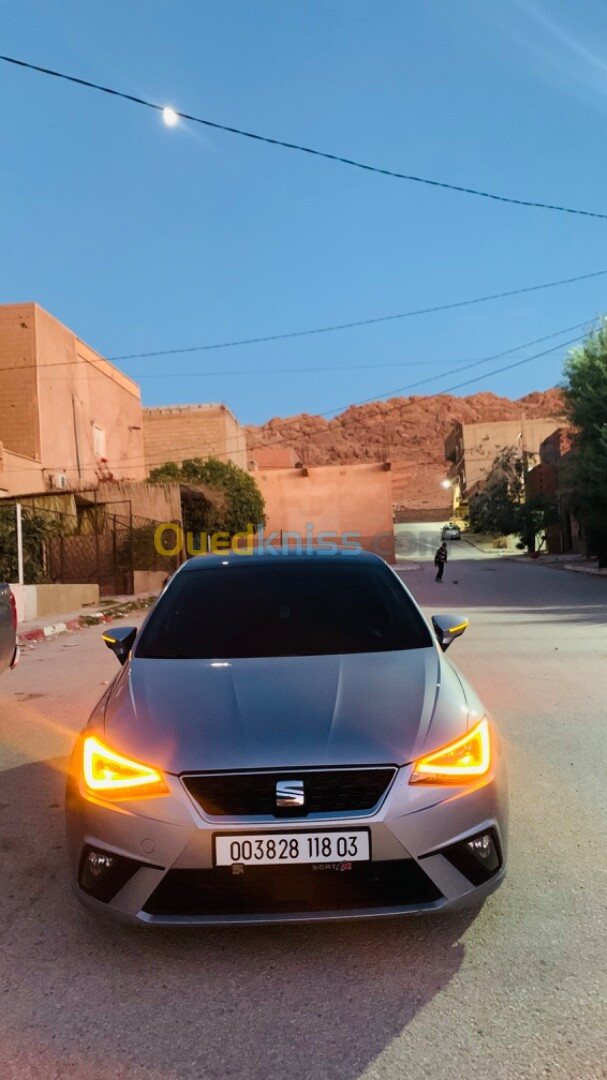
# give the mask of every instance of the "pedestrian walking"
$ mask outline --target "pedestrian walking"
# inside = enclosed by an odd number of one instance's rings
[[[448,557],[447,552],[447,546],[444,541],[437,550],[434,559],[434,564],[437,569],[435,581],[442,582],[445,565]]]

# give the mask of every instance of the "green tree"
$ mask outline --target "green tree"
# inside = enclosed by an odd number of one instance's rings
[[[484,532],[495,536],[520,535],[522,545],[533,551],[538,533],[556,518],[556,506],[548,500],[540,497],[525,500],[525,466],[523,456],[513,448],[502,450],[495,458],[483,490],[470,499],[470,525],[474,532]]]
[[[45,541],[59,535],[64,531],[59,518],[49,515],[45,515],[24,508],[22,526],[24,578],[26,584],[35,584],[45,580]],[[0,581],[9,582],[16,582],[18,577],[16,510],[14,503],[0,506]]]
[[[599,328],[591,333],[583,344],[572,351],[565,365],[565,378],[564,391],[570,420],[578,430],[572,464],[573,488],[571,508],[582,525],[591,554],[597,555],[600,568],[607,568],[607,318],[604,318]]]
[[[232,535],[237,532],[245,531],[248,525],[266,524],[265,507],[263,497],[253,477],[230,461],[224,462],[214,458],[203,459],[197,458],[184,461],[180,467],[171,461],[150,473],[151,482],[178,481],[187,486],[186,497],[182,501],[185,527],[194,531],[227,531]],[[203,499],[195,499],[197,486]]]
[[[518,532],[519,508],[524,498],[524,464],[521,456],[513,449],[505,449],[496,456],[487,477],[484,489],[470,499],[470,526],[475,531],[502,536]]]

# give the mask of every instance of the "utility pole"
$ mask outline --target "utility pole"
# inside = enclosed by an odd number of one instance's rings
[[[24,571],[23,548],[22,515],[22,504],[16,503],[16,528],[17,550],[18,572],[18,585],[24,585]]]

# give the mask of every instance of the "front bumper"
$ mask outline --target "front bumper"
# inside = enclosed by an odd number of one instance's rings
[[[324,816],[313,815],[289,822],[289,829],[313,830],[369,828],[371,837],[371,863],[319,864],[315,867],[213,868],[213,837],[214,833],[284,831],[285,821],[210,818],[192,801],[178,777],[167,777],[171,794],[159,798],[110,804],[87,798],[72,775],[67,786],[67,827],[73,885],[81,902],[101,913],[141,925],[206,925],[303,921],[323,919],[364,918],[449,910],[479,903],[501,883],[505,874],[507,850],[507,796],[505,770],[497,747],[490,774],[472,788],[444,788],[409,784],[410,767],[400,768],[380,807],[373,814]],[[452,847],[486,832],[493,836],[499,860],[488,876],[468,872],[466,860],[453,859]],[[82,867],[89,849],[114,856],[122,870],[105,889],[83,888]]]

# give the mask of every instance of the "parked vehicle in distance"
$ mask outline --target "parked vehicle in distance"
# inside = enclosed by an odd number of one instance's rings
[[[461,530],[457,525],[450,521],[449,523],[444,525],[441,531],[441,540],[457,540],[461,539]]]
[[[97,911],[143,925],[250,923],[362,917],[440,911],[481,902],[503,880],[506,865],[507,799],[503,753],[497,729],[470,685],[444,653],[468,625],[465,615],[435,615],[429,623],[397,574],[376,555],[316,552],[307,554],[206,556],[191,559],[176,572],[142,626],[105,630],[104,638],[123,668],[106,690],[75,746],[68,777],[66,811],[72,882],[79,899]]]
[[[18,661],[19,654],[16,640],[17,628],[17,615],[15,598],[8,584],[0,583],[0,673],[14,666]]]

